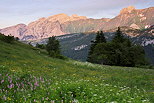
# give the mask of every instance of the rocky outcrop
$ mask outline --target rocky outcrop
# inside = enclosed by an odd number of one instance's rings
[[[21,40],[22,38],[23,37],[25,32],[26,32],[27,28],[28,27],[24,24],[19,24],[17,25],[5,28],[0,30],[0,32],[6,35],[12,35],[16,37],[19,37]]]
[[[129,13],[130,13],[134,10],[136,10],[134,6],[130,6],[126,8],[125,8],[120,11],[120,14]]]
[[[130,25],[135,24],[137,28],[138,25],[138,29],[144,29],[146,25],[153,25],[154,23],[154,7],[152,7],[144,9],[136,9],[133,7],[127,7],[129,8],[125,8],[122,10],[121,11],[119,15],[112,19],[108,22],[106,24],[104,28],[105,29],[110,29],[120,26],[132,26]]]
[[[129,26],[135,29],[140,29],[139,26],[133,23],[134,24],[132,24]]]

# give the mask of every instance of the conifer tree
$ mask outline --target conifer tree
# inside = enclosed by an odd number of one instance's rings
[[[112,41],[117,43],[121,43],[124,42],[125,39],[120,29],[120,27],[118,27],[118,30],[117,30],[115,35]]]
[[[93,57],[92,57],[95,46],[101,43],[106,43],[106,39],[105,39],[103,31],[101,31],[99,32],[98,30],[95,40],[91,42],[91,46],[89,51],[87,61],[92,62],[94,62]]]
[[[60,45],[58,40],[56,40],[56,39],[53,35],[51,38],[50,36],[48,42],[46,46],[46,50],[47,50],[50,56],[55,57],[58,55],[60,55]]]
[[[95,40],[91,46],[90,51],[88,56],[88,60],[89,62],[103,64],[108,65],[125,66],[134,66],[143,65],[147,64],[145,57],[144,49],[140,46],[138,45],[134,45],[129,39],[129,38],[124,37],[120,29],[120,27],[118,27],[118,29],[115,34],[115,36],[112,41],[106,43],[106,40],[104,36],[103,32],[98,32]]]
[[[95,44],[100,43],[100,32],[98,31],[94,42]]]
[[[100,41],[98,42],[102,43],[106,43],[106,39],[102,30],[100,33]]]

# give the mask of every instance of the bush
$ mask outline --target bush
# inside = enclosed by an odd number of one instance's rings
[[[148,69],[154,69],[154,65],[150,65],[149,64]]]
[[[37,42],[36,47],[36,48],[45,49],[47,47],[43,44],[38,44]]]
[[[7,43],[13,43],[14,40],[15,42],[15,40],[14,36],[9,35],[7,36],[3,36],[2,40]]]

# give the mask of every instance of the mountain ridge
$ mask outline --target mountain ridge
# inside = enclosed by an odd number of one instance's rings
[[[27,25],[23,24],[20,24],[2,29],[0,29],[0,32],[6,35],[12,34],[14,36],[18,37],[22,40],[36,40],[38,39],[47,38],[51,36],[58,36],[66,34],[74,33],[78,33],[91,31],[106,30],[112,29],[119,26],[128,26],[137,29],[143,29],[148,27],[154,24],[154,14],[151,12],[154,12],[154,7],[151,7],[143,9],[134,9],[136,8],[132,6],[128,6],[130,7],[125,8],[120,11],[119,15],[111,19],[107,18],[96,19],[88,18],[84,16],[79,16],[75,14],[71,16],[69,16],[63,13],[47,17],[46,18],[44,17],[32,22]]]

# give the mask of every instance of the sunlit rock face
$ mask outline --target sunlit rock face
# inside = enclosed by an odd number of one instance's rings
[[[87,19],[86,17],[82,16],[75,15],[75,14],[71,16],[69,16],[65,14],[59,14],[57,15],[51,16],[47,18],[41,18],[36,21],[30,23],[26,26],[25,24],[18,24],[18,25],[6,28],[0,30],[0,32],[6,35],[12,34],[11,35],[21,38],[20,39],[28,40],[26,39],[40,39],[49,37],[53,36],[57,36],[62,35],[67,33],[65,31],[64,33],[62,26],[60,25],[68,21],[71,21]]]
[[[135,11],[135,7],[134,6],[130,6],[126,8],[123,8],[120,12],[120,14],[129,13],[131,13],[134,9]]]
[[[132,24],[129,26],[135,29],[141,29],[137,26],[139,25],[133,24]]]
[[[40,39],[49,37],[53,36],[57,36],[66,34],[68,32],[64,32],[64,31],[61,25],[62,24],[68,21],[80,20],[81,19],[86,19],[86,17],[74,15],[73,16],[69,16],[65,14],[60,14],[52,16],[51,16],[47,18],[42,18],[34,22],[30,23],[27,27],[27,31],[25,32],[25,36],[32,35],[35,37],[32,39]]]
[[[130,6],[130,7],[122,9],[119,15],[112,19],[108,22],[105,25],[104,29],[110,29],[120,26],[125,26],[134,27],[138,29],[144,29],[146,25],[154,25],[154,7],[152,7],[144,9],[135,9],[134,7]]]
[[[27,26],[24,24],[19,24],[17,25],[5,28],[0,30],[0,32],[6,35],[11,35],[17,37],[19,37],[21,39],[24,35],[25,31],[27,30]]]

